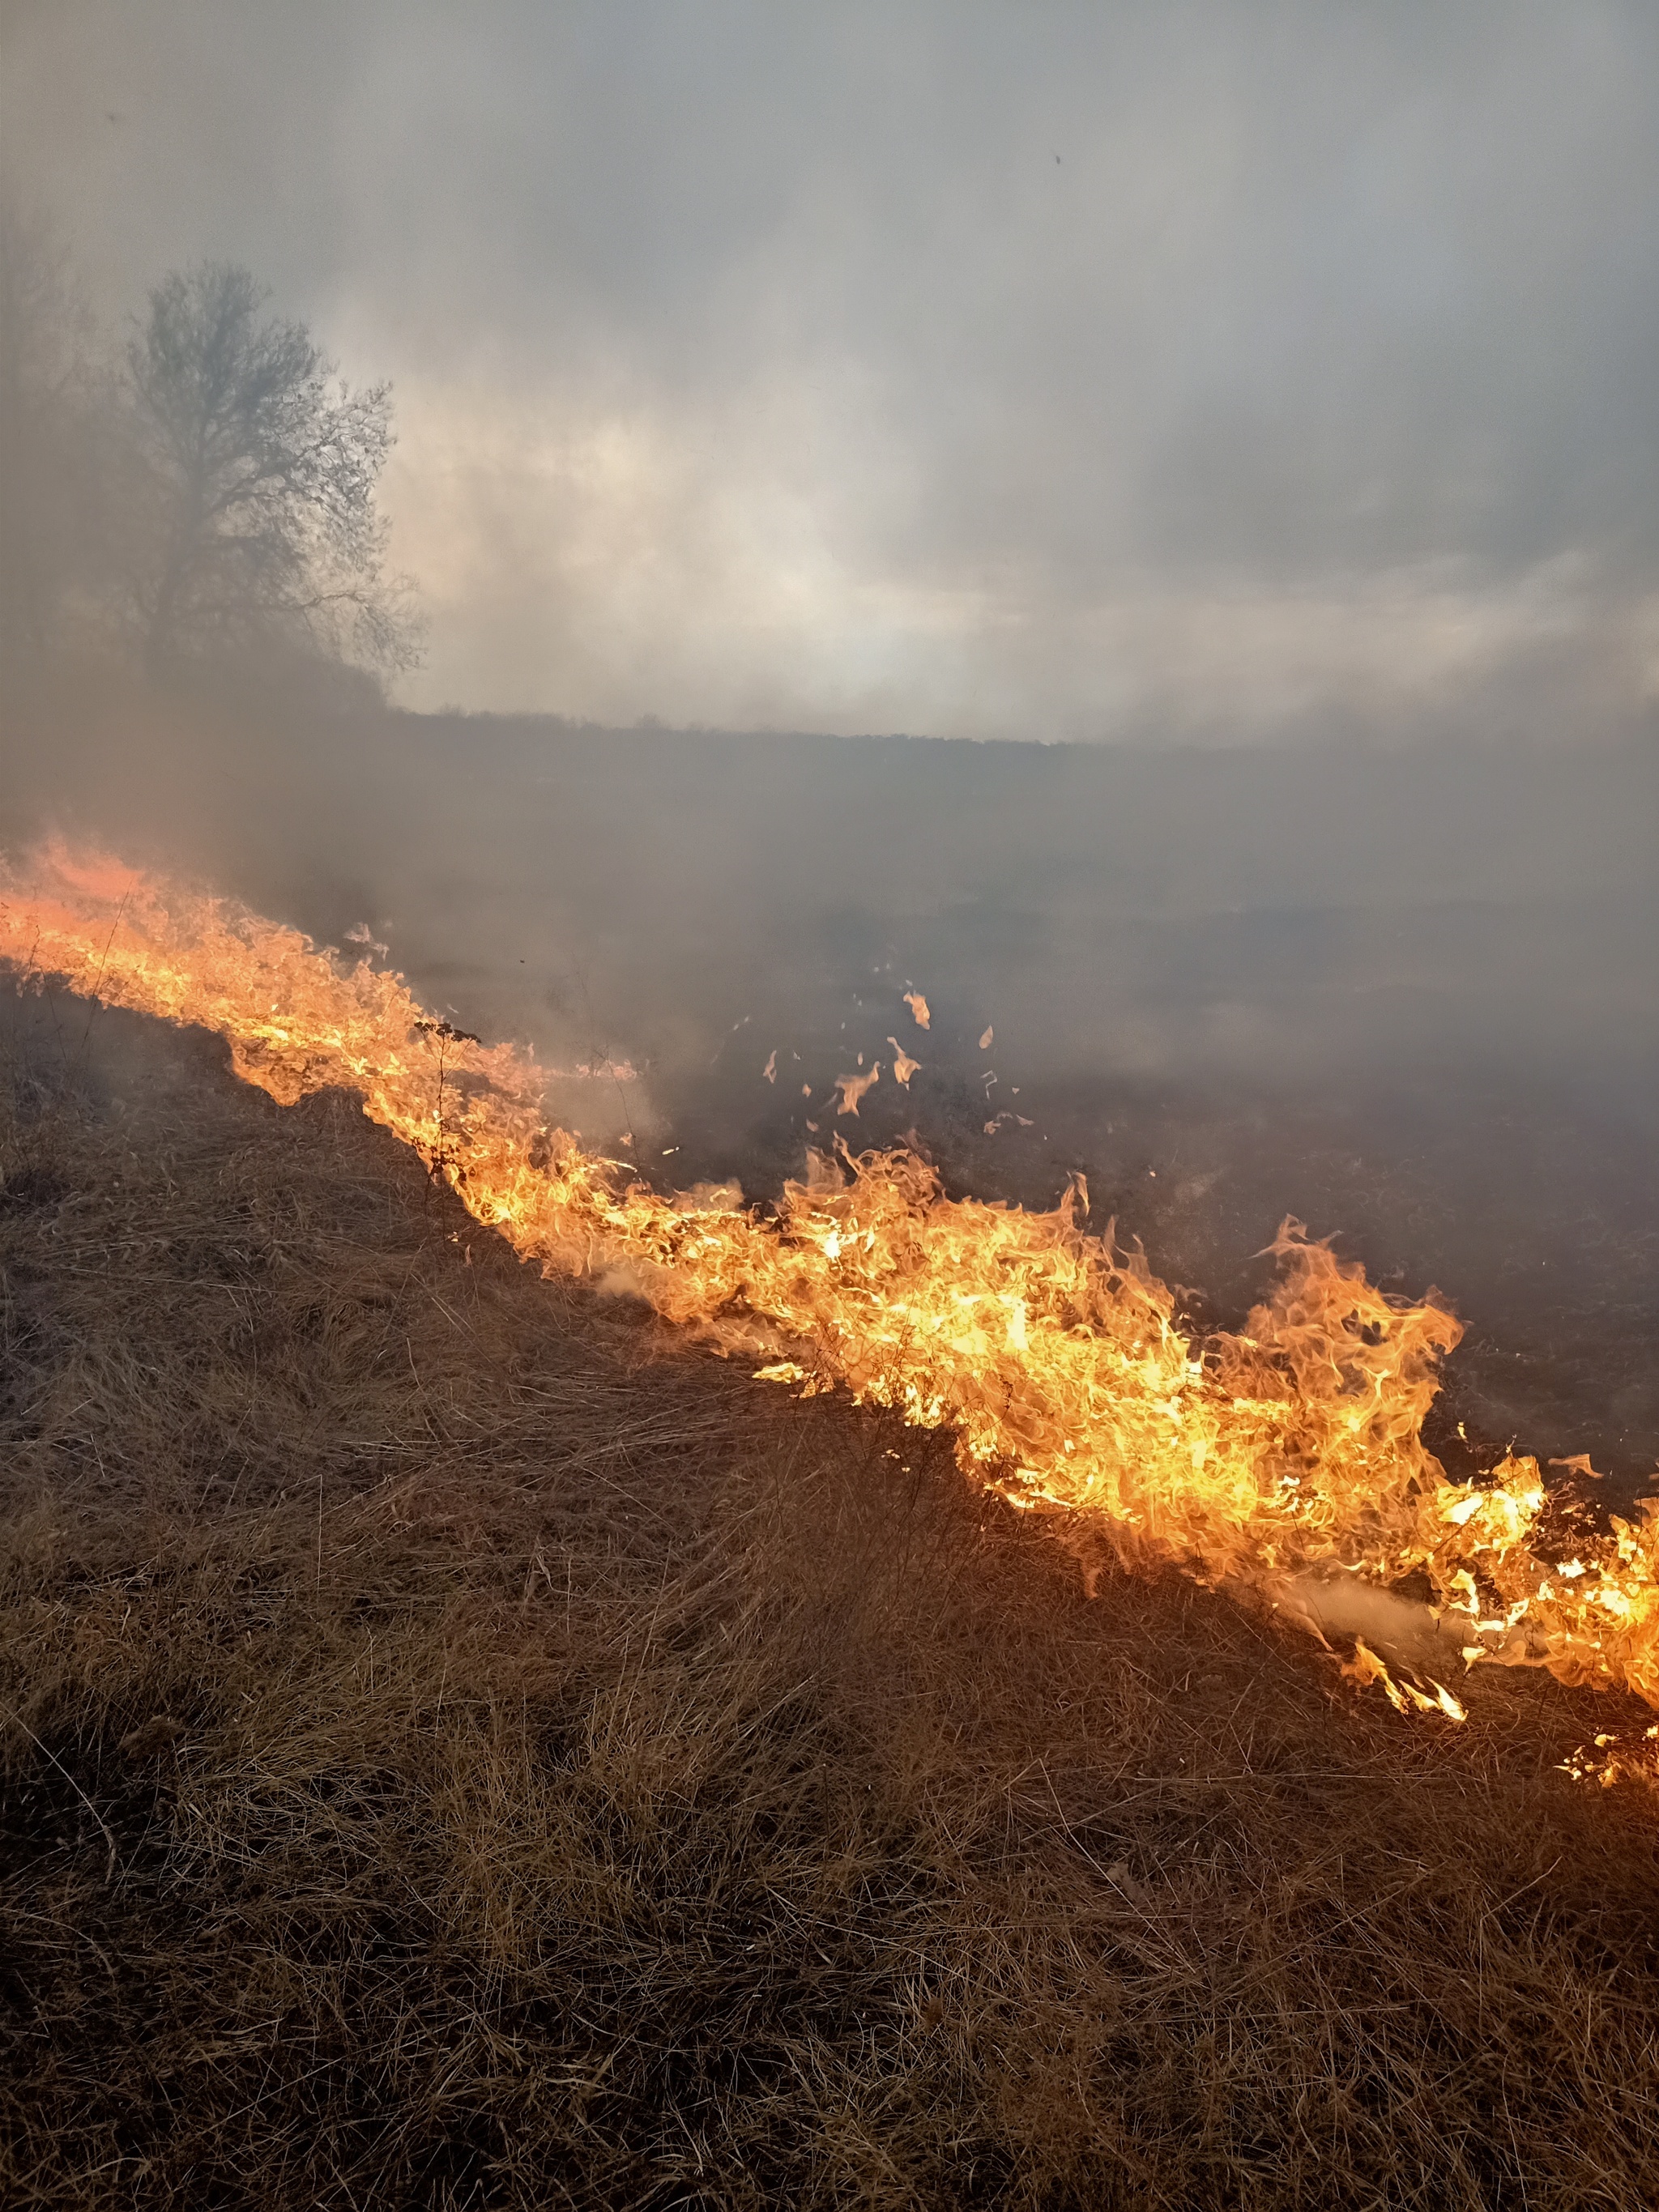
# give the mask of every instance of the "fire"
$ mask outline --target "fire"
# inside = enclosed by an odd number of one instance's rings
[[[354,965],[235,904],[136,875],[106,856],[52,847],[0,882],[0,951],[27,982],[50,975],[104,1001],[222,1033],[239,1074],[285,1103],[329,1085],[360,1092],[366,1114],[416,1148],[473,1212],[548,1270],[627,1285],[706,1342],[805,1395],[837,1386],[923,1426],[949,1426],[963,1472],[1022,1507],[1074,1517],[1134,1564],[1171,1563],[1205,1582],[1282,1595],[1302,1577],[1349,1577],[1378,1589],[1423,1574],[1469,1662],[1542,1664],[1568,1682],[1627,1687],[1659,1706],[1659,1502],[1554,1559],[1537,1539],[1547,1492],[1535,1459],[1510,1456],[1478,1484],[1454,1484],[1421,1441],[1422,1423],[1461,1326],[1433,1292],[1415,1304],[1386,1295],[1290,1220],[1275,1242],[1280,1279],[1241,1332],[1195,1341],[1144,1258],[1084,1229],[1080,1186],[1048,1213],[945,1196],[932,1170],[909,1150],[815,1156],[773,1212],[746,1206],[731,1187],[663,1195],[546,1121],[544,1070],[521,1049],[484,1044],[428,1016],[397,975]],[[1362,1641],[1346,1671],[1384,1686],[1398,1704],[1462,1717],[1449,1690],[1401,1685]],[[841,1083],[852,1106],[876,1072]]]
[[[836,1077],[834,1087],[840,1094],[842,1102],[836,1110],[840,1115],[858,1115],[860,1101],[879,1079],[880,1063],[877,1062],[865,1073],[849,1073]]]

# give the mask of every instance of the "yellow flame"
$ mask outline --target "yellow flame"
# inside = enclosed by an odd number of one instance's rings
[[[1433,1293],[1417,1303],[1390,1297],[1288,1219],[1273,1244],[1281,1277],[1242,1331],[1195,1342],[1178,1324],[1172,1295],[1140,1256],[1084,1229],[1080,1182],[1051,1212],[945,1198],[932,1170],[908,1150],[816,1156],[772,1212],[745,1206],[730,1186],[664,1196],[545,1121],[543,1069],[515,1048],[483,1045],[428,1017],[398,976],[339,958],[231,902],[138,876],[106,855],[53,846],[0,879],[0,951],[27,980],[58,975],[78,993],[225,1036],[238,1073],[285,1103],[328,1085],[360,1092],[366,1114],[418,1150],[474,1213],[550,1271],[628,1283],[670,1319],[804,1395],[838,1384],[923,1426],[950,1426],[963,1470],[1018,1505],[1076,1516],[1133,1563],[1171,1562],[1202,1580],[1271,1589],[1299,1571],[1341,1569],[1380,1586],[1419,1571],[1467,1627],[1466,1659],[1546,1665],[1566,1682],[1626,1686],[1659,1705],[1659,1510],[1651,1504],[1553,1564],[1533,1543],[1547,1492],[1535,1460],[1511,1455],[1478,1485],[1451,1484],[1420,1437],[1442,1354],[1457,1342],[1461,1326]],[[1462,1716],[1450,1691],[1400,1683],[1362,1643],[1348,1671],[1382,1684],[1397,1704]],[[851,1107],[876,1072],[840,1085]]]

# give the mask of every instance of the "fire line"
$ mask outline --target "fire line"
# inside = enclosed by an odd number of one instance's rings
[[[930,1166],[905,1148],[809,1158],[774,1211],[746,1206],[732,1187],[661,1194],[545,1120],[545,1071],[525,1050],[483,1044],[428,1017],[398,975],[337,955],[228,900],[137,873],[106,854],[53,843],[0,874],[0,952],[26,985],[55,976],[80,994],[225,1036],[237,1074],[285,1104],[331,1085],[360,1093],[365,1114],[413,1147],[471,1210],[546,1271],[627,1286],[712,1347],[805,1395],[839,1386],[921,1426],[950,1428],[963,1472],[1018,1506],[1078,1518],[1132,1565],[1174,1565],[1202,1582],[1271,1594],[1311,1573],[1383,1588],[1425,1574],[1467,1662],[1543,1665],[1565,1682],[1631,1690],[1659,1707],[1659,1500],[1577,1538],[1575,1557],[1552,1558],[1534,1542],[1547,1493],[1536,1459],[1511,1454],[1477,1483],[1453,1483],[1422,1441],[1422,1424],[1462,1326],[1433,1291],[1417,1303],[1387,1295],[1288,1219],[1274,1243],[1280,1279],[1241,1331],[1192,1340],[1146,1259],[1083,1227],[1086,1194],[1075,1187],[1048,1212],[945,1196]],[[1346,1672],[1382,1684],[1397,1705],[1462,1715],[1449,1691],[1397,1680],[1362,1641]]]

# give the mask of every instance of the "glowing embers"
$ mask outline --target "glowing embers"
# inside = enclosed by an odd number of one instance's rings
[[[1239,1333],[1194,1341],[1145,1260],[1087,1231],[1080,1188],[1046,1213],[945,1198],[928,1165],[905,1150],[811,1160],[771,1213],[747,1207],[730,1188],[662,1195],[544,1121],[545,1072],[527,1055],[434,1025],[398,976],[339,958],[231,903],[135,876],[108,858],[56,847],[4,884],[0,949],[27,976],[62,975],[76,990],[225,1035],[239,1073],[286,1103],[327,1084],[356,1089],[368,1115],[416,1148],[475,1213],[548,1268],[627,1287],[760,1375],[804,1391],[840,1385],[923,1426],[951,1425],[963,1469],[1024,1508],[1086,1516],[1130,1560],[1172,1562],[1200,1578],[1276,1592],[1298,1574],[1340,1574],[1379,1589],[1420,1571],[1468,1660],[1545,1664],[1567,1681],[1627,1686],[1659,1705],[1659,1524],[1653,1514],[1575,1535],[1571,1556],[1552,1560],[1538,1535],[1548,1495],[1534,1460],[1510,1458],[1478,1485],[1449,1485],[1420,1433],[1459,1324],[1438,1299],[1395,1300],[1288,1221],[1275,1243],[1280,1280]],[[1360,1640],[1350,1667],[1410,1708],[1462,1711],[1443,1684],[1404,1682]]]

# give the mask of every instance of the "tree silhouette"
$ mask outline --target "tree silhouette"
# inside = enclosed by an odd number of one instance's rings
[[[340,381],[302,323],[259,317],[266,294],[244,267],[211,262],[166,278],[150,293],[148,318],[127,349],[131,386],[154,507],[135,589],[148,663],[157,672],[185,657],[273,641],[394,671],[418,657],[407,586],[383,573],[386,526],[374,507],[375,487],[393,441],[388,385],[354,391]]]

